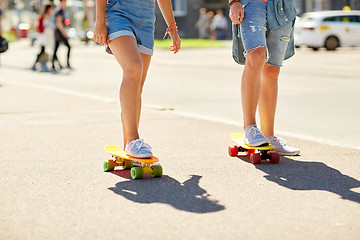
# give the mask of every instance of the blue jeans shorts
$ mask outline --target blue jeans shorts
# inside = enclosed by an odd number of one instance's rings
[[[105,16],[107,27],[108,27],[109,41],[122,36],[132,36],[136,41],[140,52],[149,55],[153,55],[155,22],[155,4],[154,0],[107,0]],[[106,47],[106,52],[111,53],[110,49]]]
[[[247,53],[252,50],[254,50],[259,47],[265,47],[267,51],[267,56],[266,63],[275,66],[281,67],[284,59],[287,47],[289,42],[293,27],[291,23],[285,26],[272,31],[267,28],[267,3],[261,0],[253,0],[248,4],[244,6],[244,18],[240,26],[240,32],[244,47],[244,51],[245,59]]]

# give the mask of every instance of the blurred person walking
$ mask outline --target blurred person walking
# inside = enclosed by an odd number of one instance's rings
[[[37,30],[39,34],[37,38],[37,42],[40,46],[40,51],[37,56],[35,62],[32,67],[31,69],[36,72],[37,68],[36,66],[38,62],[39,63],[41,64],[40,71],[43,72],[48,72],[49,70],[46,64],[47,63],[49,59],[48,55],[45,50],[46,49],[46,45],[53,40],[53,29],[49,27],[50,17],[54,9],[52,3],[48,3],[43,6],[40,14],[38,18],[37,26]]]
[[[56,8],[54,16],[55,16],[55,44],[54,51],[52,59],[52,70],[53,72],[57,72],[56,68],[55,67],[55,61],[57,61],[59,66],[60,71],[63,68],[58,59],[57,54],[58,49],[61,43],[62,43],[68,48],[67,57],[67,68],[69,69],[73,69],[70,65],[70,55],[71,47],[68,40],[68,35],[66,31],[66,22],[65,24],[66,16],[66,0],[60,0],[60,7]]]
[[[207,15],[206,8],[200,8],[199,13],[199,18],[195,25],[198,30],[198,34],[199,39],[207,39],[209,38],[209,34],[207,30],[208,17]]]
[[[216,34],[216,39],[219,40],[225,40],[227,32],[228,27],[228,23],[226,18],[222,9],[218,9],[216,12],[216,14],[213,19],[211,24],[211,28]]]
[[[207,14],[206,28],[207,36],[209,36],[209,40],[210,39],[216,40],[216,35],[215,30],[214,32],[211,28],[211,24],[215,14],[213,11],[208,11]]]

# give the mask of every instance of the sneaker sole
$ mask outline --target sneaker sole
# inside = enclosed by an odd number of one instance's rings
[[[133,156],[131,157],[142,159],[151,158],[153,155],[149,156]]]
[[[258,143],[248,144],[246,141],[245,143],[247,146],[252,147],[256,147],[265,146],[269,145],[269,141],[263,140],[265,141],[257,142]]]
[[[146,158],[150,158],[154,156],[152,155],[134,155],[127,153],[129,156],[136,158],[142,159]]]

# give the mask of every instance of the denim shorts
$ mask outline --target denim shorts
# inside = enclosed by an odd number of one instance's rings
[[[107,27],[108,27],[109,41],[122,36],[132,36],[136,41],[140,52],[149,55],[153,55],[155,22],[155,4],[154,0],[107,0],[105,16]],[[110,49],[107,48],[107,52],[111,53]]]
[[[266,63],[275,66],[281,67],[282,65],[293,28],[293,24],[290,23],[284,27],[279,28],[275,30],[271,31],[267,28],[267,3],[261,0],[253,0],[244,6],[244,18],[240,26],[240,32],[244,47],[244,53],[245,57],[249,50],[258,48],[259,47],[265,47],[267,50],[267,58]]]

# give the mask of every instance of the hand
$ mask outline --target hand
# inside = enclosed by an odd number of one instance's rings
[[[105,22],[100,22],[96,21],[94,29],[94,41],[98,42],[99,44],[106,45],[108,44],[108,30]]]
[[[234,24],[240,24],[242,21],[244,17],[244,9],[240,2],[236,2],[232,4],[230,8],[229,16],[231,20]]]
[[[175,55],[180,49],[181,45],[181,41],[177,31],[170,31],[169,34],[171,38],[173,44],[169,47],[169,50],[174,52]]]

